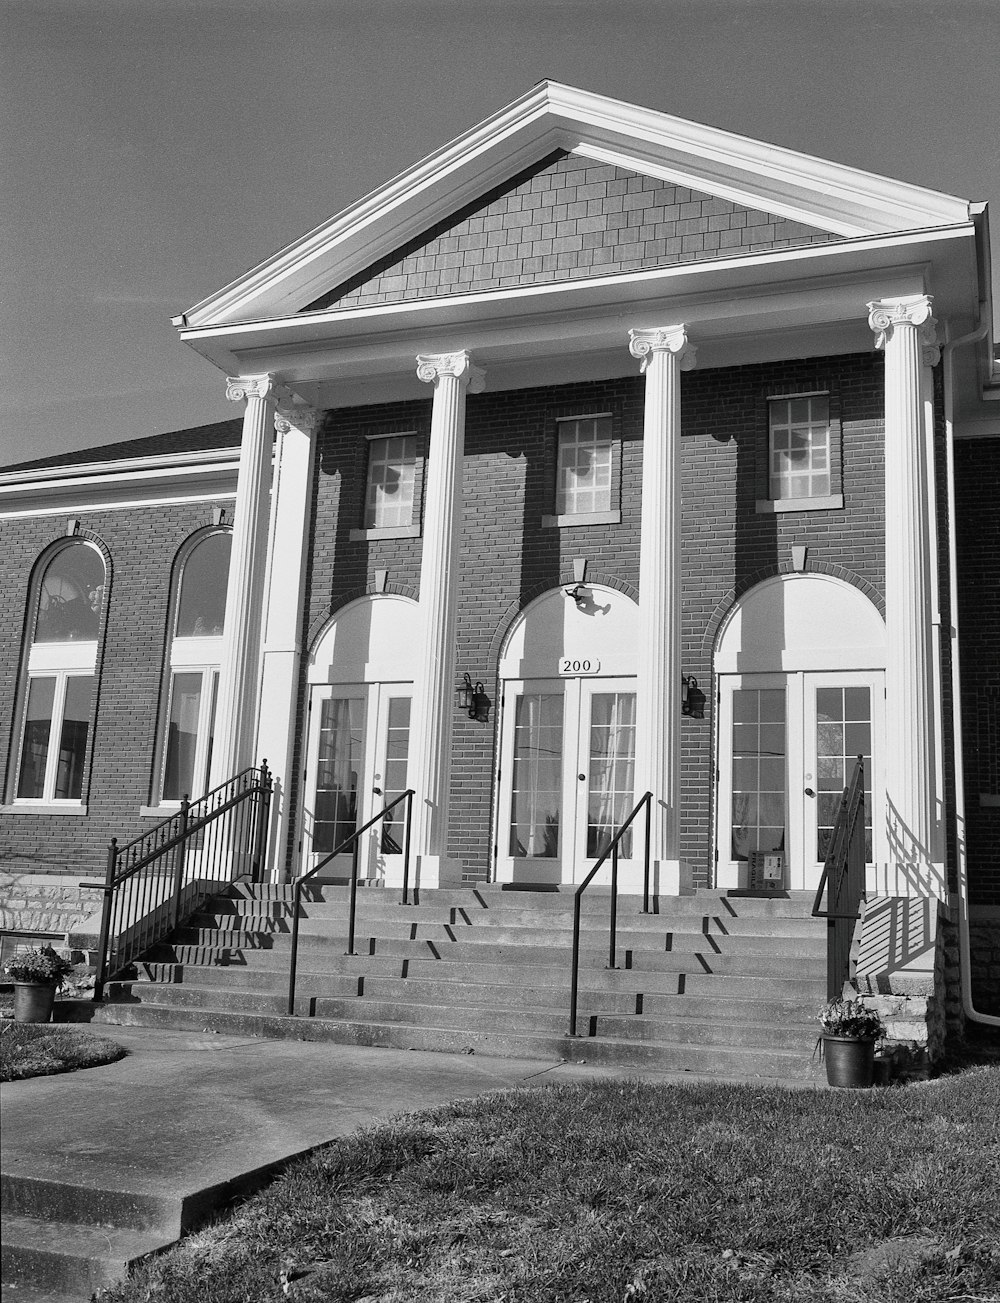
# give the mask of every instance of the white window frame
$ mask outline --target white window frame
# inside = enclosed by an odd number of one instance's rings
[[[362,528],[350,530],[351,541],[358,541],[419,536],[418,498],[419,480],[417,472],[419,459],[418,434],[416,430],[404,430],[368,435]],[[385,467],[396,464],[401,470],[410,470],[409,512],[400,509],[400,518],[394,521],[379,520],[378,509],[377,483],[373,480],[373,472],[379,467]],[[376,455],[376,444],[390,445],[393,440],[409,441],[409,449],[404,445],[403,455],[394,460],[387,454],[379,459]]]
[[[14,806],[24,809],[84,810],[83,796],[71,798],[57,798],[54,793],[59,760],[58,740],[62,732],[68,683],[72,677],[96,679],[97,639],[79,642],[35,644],[30,650],[21,716],[16,767],[14,773]],[[22,759],[26,738],[27,714],[32,681],[53,678],[55,682],[47,745],[45,774],[42,797],[22,797],[18,795]],[[88,722],[87,750],[90,745],[90,730]]]
[[[620,507],[616,507],[615,440],[613,412],[598,412],[556,417],[555,483],[554,514],[542,517],[542,525],[548,527],[621,523]],[[596,448],[607,447],[606,464],[598,469],[606,473],[607,484],[572,488],[566,482],[568,473],[574,468],[565,462],[564,455],[569,449],[577,450],[586,446]],[[580,508],[584,494],[601,494],[590,506]]]
[[[768,498],[755,504],[758,512],[770,512],[835,509],[843,508],[843,494],[834,492],[833,437],[834,422],[831,411],[830,390],[772,395],[768,397],[767,470]],[[804,430],[808,437],[806,470],[783,471],[775,470],[777,454],[791,450],[775,448],[776,433],[786,434],[790,440],[793,430]],[[826,482],[824,492],[794,494],[789,491],[792,474],[807,477],[810,489],[824,475]],[[809,405],[807,420],[792,422],[790,415],[790,403],[805,402]],[[821,448],[825,466],[813,466],[814,456]],[[825,404],[825,415],[814,415],[813,405]]]

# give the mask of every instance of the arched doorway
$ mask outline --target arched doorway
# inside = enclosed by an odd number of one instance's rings
[[[308,733],[303,786],[303,870],[314,868],[347,837],[408,787],[410,716],[416,650],[419,646],[418,607],[414,601],[397,595],[381,594],[362,597],[336,614],[317,641],[308,666]],[[392,886],[402,883],[402,842],[404,811],[401,805],[365,836],[359,855],[359,878]],[[350,874],[350,856],[339,856],[323,870],[323,877],[341,878]]]
[[[516,617],[505,641],[499,663],[501,694],[500,747],[496,799],[496,878],[500,882],[539,885],[579,882],[606,847],[634,804],[637,625],[638,607],[628,596],[598,583],[581,586],[578,601],[561,587],[541,595]],[[641,847],[622,842],[622,886],[641,853]]]
[[[858,754],[865,756],[868,862],[882,859],[883,810],[885,628],[877,609],[858,589],[830,576],[793,574],[775,577],[755,587],[736,604],[721,628],[716,644],[715,669],[718,676],[717,792],[715,840],[717,885],[724,888],[748,887],[754,854],[771,856],[787,889],[811,889],[817,885],[840,799]]]

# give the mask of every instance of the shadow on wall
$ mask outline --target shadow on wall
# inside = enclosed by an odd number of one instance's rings
[[[931,994],[933,990],[939,923],[938,900],[925,897],[878,897],[868,900],[864,906],[856,962],[859,989],[872,993]]]

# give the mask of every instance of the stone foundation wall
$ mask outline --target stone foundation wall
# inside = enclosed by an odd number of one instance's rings
[[[100,909],[101,893],[81,889],[79,876],[0,871],[0,931],[49,933],[61,936],[64,942],[69,934]]]

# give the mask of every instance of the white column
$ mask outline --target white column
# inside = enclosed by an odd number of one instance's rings
[[[636,794],[649,790],[654,794],[651,841],[652,881],[657,891],[673,895],[689,884],[690,872],[680,863],[679,848],[681,681],[680,476],[680,372],[694,367],[696,350],[688,341],[683,324],[666,328],[630,330],[630,353],[641,360],[645,386],[639,575],[639,626],[636,749]]]
[[[259,760],[253,755],[260,649],[261,613],[266,551],[273,434],[273,379],[269,374],[228,378],[227,397],[234,401],[246,400],[241,444],[224,633],[211,772],[213,787]]]
[[[267,760],[275,782],[271,821],[272,865],[280,876],[284,869],[288,842],[291,835],[289,798],[294,762],[296,712],[304,614],[306,561],[311,521],[313,468],[315,452],[314,435],[319,415],[313,408],[297,403],[284,403],[279,396],[274,422],[276,435],[267,560],[263,600],[263,638],[255,758]]]
[[[938,707],[935,697],[932,637],[935,549],[930,527],[933,484],[925,425],[925,402],[930,368],[939,356],[930,296],[920,295],[869,303],[869,325],[877,334],[876,347],[885,352],[886,667],[886,822],[888,864],[885,883],[878,886],[892,894],[946,896],[935,796],[934,714]]]
[[[414,691],[409,770],[415,792],[413,850],[419,885],[432,887],[450,879],[457,868],[447,858],[447,847],[452,728],[455,705],[455,648],[457,617],[457,568],[459,563],[466,390],[482,391],[485,372],[473,366],[468,352],[417,356],[417,376],[435,387],[427,464],[419,599],[422,639]]]

